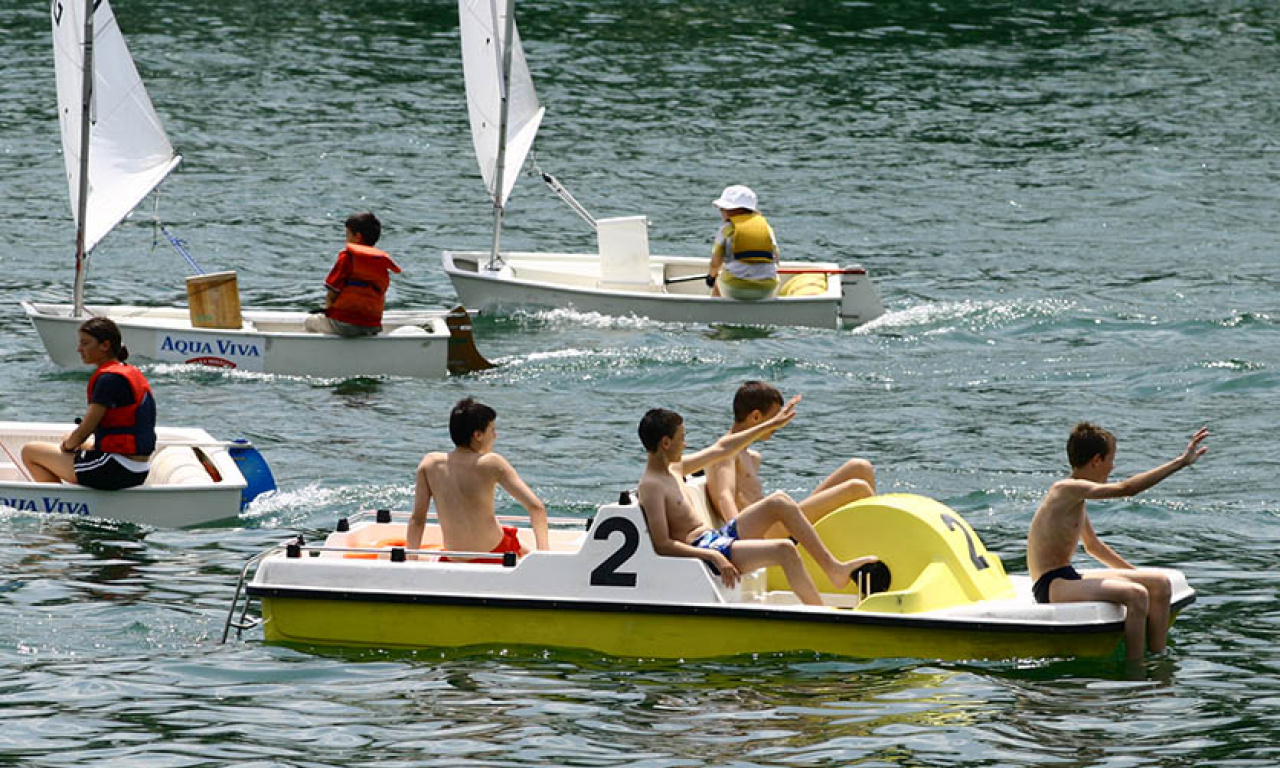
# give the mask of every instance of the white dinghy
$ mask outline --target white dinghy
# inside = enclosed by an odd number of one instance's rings
[[[88,257],[93,248],[157,186],[179,163],[135,67],[108,0],[53,2],[52,21],[60,125],[76,234],[76,269],[73,304],[22,303],[55,364],[72,368],[81,364],[75,352],[77,326],[90,314],[115,320],[134,357],[160,361],[211,365],[274,373],[322,376],[385,375],[432,377],[490,367],[474,348],[466,313],[439,311],[392,311],[385,313],[382,334],[355,339],[305,332],[306,312],[247,309],[241,312],[235,295],[229,321],[200,322],[187,307],[151,307],[98,304],[85,307],[84,296]]]
[[[459,0],[461,40],[468,107],[475,151],[494,210],[493,242],[489,252],[443,252],[443,266],[463,304],[485,313],[525,308],[562,308],[619,316],[635,315],[671,322],[798,326],[833,328],[864,323],[884,314],[879,296],[865,269],[857,265],[784,261],[778,266],[783,283],[776,298],[750,302],[713,298],[705,282],[708,257],[650,256],[646,218],[637,216],[595,220],[551,176],[542,176],[597,232],[598,252],[585,254],[505,252],[500,251],[503,210],[546,110],[539,103],[514,20],[514,0]]]
[[[276,487],[267,463],[247,441],[220,441],[202,429],[156,427],[157,443],[145,485],[124,490],[103,491],[72,484],[35,482],[21,459],[22,447],[29,442],[58,442],[75,429],[75,424],[19,422],[0,422],[0,506],[23,513],[54,514],[99,518],[160,527],[190,527],[236,517],[253,498]]]

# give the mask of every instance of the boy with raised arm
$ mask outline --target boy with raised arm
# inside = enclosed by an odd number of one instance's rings
[[[761,455],[748,448],[736,454],[733,459],[718,462],[707,468],[707,492],[712,505],[722,520],[729,521],[737,517],[740,510],[762,499],[764,494],[759,475]],[[876,494],[875,471],[870,462],[859,458],[849,460],[823,480],[799,505],[808,520],[812,523],[849,503]],[[740,433],[770,419],[783,408],[783,398],[778,389],[763,381],[752,380],[743,383],[738,389],[733,400],[734,422],[728,434]],[[767,534],[771,539],[786,535],[779,525]]]
[[[698,558],[712,566],[729,588],[736,584],[741,573],[772,565],[781,565],[797,597],[807,605],[824,605],[819,592],[801,561],[796,543],[804,547],[838,590],[849,584],[853,570],[878,558],[866,556],[845,562],[836,560],[794,501],[784,493],[775,493],[743,509],[735,519],[716,531],[699,520],[687,498],[684,476],[718,461],[730,459],[754,441],[766,437],[794,418],[798,395],[773,417],[749,429],[723,436],[713,446],[684,457],[685,429],[681,415],[666,409],[652,409],[645,414],[637,431],[649,457],[639,485],[640,502],[656,553],[661,555]],[[766,532],[778,522],[796,539],[764,539]]]
[[[1208,428],[1201,428],[1193,436],[1181,456],[1162,465],[1119,482],[1107,482],[1115,460],[1116,440],[1110,432],[1085,421],[1076,425],[1066,444],[1072,472],[1070,477],[1054,482],[1035,514],[1029,530],[1027,562],[1037,603],[1104,601],[1123,605],[1126,609],[1125,633],[1127,658],[1131,661],[1141,660],[1147,645],[1154,653],[1164,650],[1170,619],[1171,584],[1166,576],[1158,571],[1134,567],[1098,538],[1085,509],[1087,500],[1129,497],[1148,489],[1184,467],[1194,464],[1208,449],[1200,444],[1208,437]],[[1080,542],[1088,553],[1112,569],[1080,575],[1069,563]]]
[[[454,551],[528,554],[520,545],[516,527],[499,526],[494,513],[494,489],[499,485],[528,511],[534,532],[536,549],[548,550],[548,526],[545,506],[519,476],[510,463],[493,449],[497,434],[495,410],[470,398],[458,402],[452,410],[449,423],[450,435],[456,447],[450,453],[434,452],[426,455],[417,467],[414,509],[407,529],[406,549],[419,550],[430,503],[434,499],[443,539],[443,550]],[[502,560],[483,559],[471,562],[498,563]]]

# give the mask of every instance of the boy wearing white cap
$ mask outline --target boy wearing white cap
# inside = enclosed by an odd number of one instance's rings
[[[746,186],[734,185],[725,188],[720,197],[712,202],[719,210],[724,223],[716,235],[707,282],[712,289],[712,295],[747,301],[769,298],[776,293],[778,286],[777,267],[779,252],[772,228],[758,211],[756,194]]]

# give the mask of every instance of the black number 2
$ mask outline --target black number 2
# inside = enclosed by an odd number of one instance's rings
[[[975,543],[968,530],[957,517],[947,514],[941,514],[941,519],[949,530],[954,530],[958,527],[965,537],[968,548],[970,559],[976,570],[982,570],[989,567],[987,560],[982,556],[977,553]]]
[[[633,522],[625,518],[613,517],[605,520],[593,531],[593,540],[606,540],[615,532],[622,532],[624,540],[622,545],[591,572],[589,585],[596,586],[636,587],[637,575],[633,572],[619,572],[617,569],[634,555],[639,546],[639,532]]]

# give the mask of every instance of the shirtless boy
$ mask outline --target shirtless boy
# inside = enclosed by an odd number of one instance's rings
[[[810,553],[838,590],[848,585],[854,569],[878,559],[866,556],[845,562],[837,560],[823,543],[796,503],[784,493],[777,492],[746,507],[739,515],[717,531],[701,522],[687,499],[684,476],[718,461],[728,460],[751,443],[768,436],[794,418],[798,396],[770,418],[753,427],[721,437],[714,445],[685,457],[685,429],[682,417],[667,409],[651,409],[640,422],[639,434],[649,456],[639,487],[639,497],[656,553],[661,555],[698,558],[711,565],[729,588],[736,584],[741,573],[772,565],[781,565],[796,595],[807,605],[823,605],[820,594],[801,561],[796,541]],[[766,532],[779,522],[794,539],[764,539]]]
[[[545,506],[522,480],[508,461],[492,450],[497,436],[495,410],[466,397],[453,407],[449,420],[450,435],[456,447],[451,453],[435,452],[426,455],[417,467],[414,509],[407,529],[406,548],[412,551],[420,547],[429,505],[434,498],[442,533],[444,549],[453,551],[527,554],[527,549],[521,548],[515,527],[499,526],[494,513],[495,488],[499,485],[527,510],[530,517],[538,550],[548,550],[548,526]],[[488,559],[471,561],[492,563],[501,561]]]
[[[742,450],[731,460],[718,462],[707,469],[707,489],[712,504],[723,521],[736,519],[741,510],[765,497],[759,475],[761,455],[753,450]],[[806,518],[812,523],[853,501],[874,495],[876,491],[874,467],[865,459],[855,458],[849,460],[820,483],[799,505]],[[734,419],[729,435],[747,430],[774,417],[784,406],[780,391],[768,383],[753,380],[743,383],[736,392],[733,403]],[[787,535],[780,526],[775,526],[768,534],[769,539]]]
[[[1028,570],[1035,581],[1033,590],[1037,602],[1108,601],[1126,606],[1125,636],[1127,656],[1130,661],[1142,660],[1145,646],[1156,652],[1164,650],[1170,619],[1171,586],[1167,577],[1158,571],[1135,568],[1097,537],[1085,508],[1087,500],[1129,497],[1148,489],[1184,467],[1194,464],[1208,449],[1200,444],[1208,437],[1208,428],[1201,428],[1193,436],[1181,456],[1162,465],[1119,482],[1107,482],[1115,460],[1116,442],[1112,433],[1084,421],[1074,428],[1066,445],[1072,472],[1071,477],[1054,482],[1032,520],[1028,538]],[[1080,575],[1069,563],[1080,542],[1088,553],[1112,569]]]

